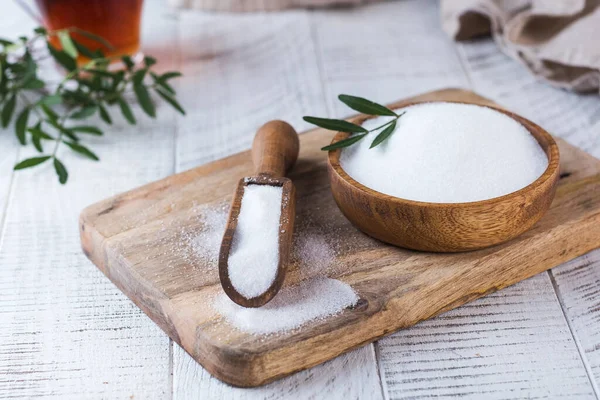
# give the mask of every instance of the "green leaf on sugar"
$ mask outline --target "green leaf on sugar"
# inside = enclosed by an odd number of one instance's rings
[[[394,121],[379,133],[373,141],[370,146],[370,148],[373,148],[377,146],[387,139],[394,131],[396,127],[396,121]]]
[[[352,133],[366,133],[369,131],[363,127],[344,120],[331,119],[315,117],[307,116],[302,118],[307,122],[328,130],[338,131]]]
[[[330,145],[321,148],[321,150],[326,151],[334,150],[340,148],[347,147],[355,143],[364,138],[367,134],[365,132],[364,134],[356,135],[339,141]]]

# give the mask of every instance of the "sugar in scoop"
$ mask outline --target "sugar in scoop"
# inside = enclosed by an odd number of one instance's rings
[[[396,110],[398,114],[406,112],[398,121],[395,132],[384,142],[375,148],[368,148],[379,131],[372,132],[363,140],[342,150],[339,164],[349,176],[360,183],[379,192],[404,199],[427,202],[442,203],[472,202],[501,196],[521,189],[540,177],[548,166],[546,155],[536,140],[523,125],[506,115],[487,107],[459,103],[434,102],[415,105]],[[379,117],[365,121],[364,127],[371,130],[385,123],[390,117]]]
[[[288,265],[293,236],[293,228],[295,216],[295,189],[291,180],[284,176],[296,162],[299,151],[299,140],[296,132],[290,125],[282,121],[271,121],[262,126],[255,136],[252,147],[252,157],[256,175],[242,178],[239,182],[232,198],[231,209],[219,253],[219,278],[226,295],[234,302],[244,307],[260,307],[267,303],[277,294],[283,283]]]
[[[256,297],[265,292],[273,283],[277,274],[279,258],[279,246],[278,242],[281,212],[282,196],[282,188],[277,186],[259,185],[249,185],[244,187],[240,210],[228,260],[228,275],[231,283],[238,293],[248,299]]]

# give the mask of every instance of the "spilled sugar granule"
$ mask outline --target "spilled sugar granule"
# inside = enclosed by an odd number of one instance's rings
[[[274,299],[261,308],[244,308],[234,303],[224,294],[219,295],[215,301],[214,307],[232,325],[240,330],[254,334],[272,334],[292,330],[312,321],[320,319],[339,313],[348,307],[354,306],[359,299],[357,295],[349,285],[338,280],[327,278],[315,278],[303,282],[296,286],[283,288]]]
[[[323,235],[304,233],[300,227],[298,228],[294,242],[293,259],[298,265],[300,276],[306,278],[317,275],[323,276],[331,271],[336,259],[336,254],[334,250]]]
[[[440,102],[420,104],[400,109],[396,113],[407,111],[398,121],[396,130],[387,140],[373,149],[368,148],[379,131],[371,133],[361,141],[342,150],[340,160],[341,166],[352,178],[370,188],[389,195],[406,199],[431,202],[469,202],[493,198],[519,190],[536,180],[547,169],[548,161],[546,155],[535,139],[526,128],[508,116],[486,107],[473,105]],[[368,129],[374,129],[387,121],[390,117],[379,117],[367,121],[362,125]]]
[[[238,293],[248,299],[256,297],[267,291],[274,281],[277,273],[279,258],[279,238],[282,196],[282,187],[263,185],[247,185],[244,189],[240,210],[228,260],[228,274],[232,285]]]
[[[199,222],[201,226],[201,231],[193,236],[186,232],[183,236],[192,250],[194,254],[199,260],[216,268],[217,266],[221,242],[226,225],[229,209],[229,204],[223,204],[200,207],[196,208],[194,211],[199,214]]]
[[[347,238],[341,244],[338,238],[340,231],[322,218],[316,218],[309,214],[297,216],[292,257],[294,263],[297,267],[300,279],[304,281],[298,285],[283,288],[267,306],[256,309],[246,309],[235,304],[221,291],[212,302],[213,306],[227,323],[238,329],[251,334],[276,334],[295,329],[314,320],[322,320],[341,312],[346,308],[357,303],[358,297],[349,285],[334,279],[327,278],[327,275],[334,273],[340,265],[336,259],[336,248],[346,244]],[[225,204],[201,206],[195,209],[202,230],[193,234],[185,232],[184,236],[196,259],[189,261],[204,265],[202,269],[208,272],[217,270],[220,244],[227,219],[229,206]],[[358,236],[363,240],[371,240],[357,231]],[[358,239],[353,239],[351,246],[359,245]]]

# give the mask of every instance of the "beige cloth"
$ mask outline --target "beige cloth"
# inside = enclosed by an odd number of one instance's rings
[[[491,34],[500,48],[512,58],[522,61],[532,72],[559,87],[580,92],[598,91],[600,87],[600,0],[441,0],[442,18],[443,29],[456,40],[463,40],[482,35]]]
[[[290,8],[305,7],[309,8],[339,6],[357,5],[376,1],[378,0],[169,0],[169,4],[176,7],[190,8],[217,11],[243,12],[256,11],[272,11],[286,9]]]

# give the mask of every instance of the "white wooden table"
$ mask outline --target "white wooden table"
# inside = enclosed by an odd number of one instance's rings
[[[98,165],[67,153],[60,156],[68,163],[71,174],[69,184],[60,187],[50,167],[12,173],[14,162],[27,156],[30,149],[19,147],[11,129],[0,133],[0,398],[113,399],[317,398],[338,399],[380,399],[444,397],[491,398],[599,398],[600,389],[600,251],[594,252],[533,278],[323,364],[264,387],[253,389],[234,389],[213,378],[176,345],[87,260],[80,250],[77,223],[78,212],[86,205],[125,190],[248,148],[256,128],[273,117],[290,121],[299,131],[309,127],[300,118],[308,114],[342,117],[351,113],[335,100],[338,93],[351,93],[385,102],[448,86],[470,88],[518,112],[600,158],[600,98],[596,95],[580,96],[548,87],[531,76],[523,67],[500,53],[490,39],[455,45],[439,28],[438,4],[432,0],[408,0],[346,10],[302,11],[257,15],[219,15],[169,9],[162,0],[147,1],[144,12],[144,50],[160,59],[160,69],[181,69],[186,76],[178,82],[179,96],[189,115],[179,118],[168,106],[160,105],[157,120],[144,119],[135,129],[120,120],[104,138],[90,139],[102,160]],[[35,24],[11,1],[4,1],[0,15],[0,36],[13,36],[29,31]]]

